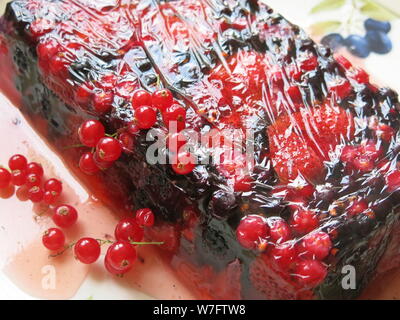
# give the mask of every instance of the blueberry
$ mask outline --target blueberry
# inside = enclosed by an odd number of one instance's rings
[[[366,35],[366,38],[369,44],[370,49],[374,52],[380,54],[385,54],[389,53],[392,49],[392,43],[390,39],[386,33],[379,31],[368,31]]]
[[[370,18],[366,20],[364,24],[366,30],[369,31],[380,31],[385,33],[389,33],[391,29],[391,25],[390,22],[384,22]]]
[[[364,37],[357,35],[350,35],[350,36],[346,38],[344,42],[350,52],[354,55],[358,57],[364,58],[368,57],[370,53],[369,42]]]
[[[343,46],[344,40],[343,36],[337,33],[333,33],[325,36],[321,41],[322,44],[330,48],[335,51],[336,50]]]

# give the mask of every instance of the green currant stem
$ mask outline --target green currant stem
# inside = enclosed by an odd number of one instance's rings
[[[65,246],[63,250],[57,253],[48,256],[51,258],[54,258],[63,254],[68,250],[74,247],[76,243],[77,242],[73,242],[68,245]],[[140,242],[130,241],[130,244],[135,245],[161,245],[165,243],[163,242]],[[112,244],[116,242],[116,241],[100,239],[96,239],[99,243],[101,245],[108,244]]]
[[[65,246],[63,250],[55,254],[49,255],[49,257],[53,258],[59,256],[63,254],[68,250],[75,246],[76,242],[73,242],[69,244],[70,245]]]

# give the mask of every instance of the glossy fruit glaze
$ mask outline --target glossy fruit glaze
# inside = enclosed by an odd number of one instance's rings
[[[146,164],[146,130],[140,130],[114,165],[87,179],[104,197],[125,210],[134,205],[152,208],[156,215],[156,225],[146,230],[147,238],[163,242],[176,272],[199,290],[204,297],[237,299],[262,298],[348,298],[356,296],[374,274],[377,265],[387,246],[397,215],[399,181],[397,129],[399,125],[397,94],[388,89],[380,89],[370,84],[368,74],[341,57],[334,59],[329,49],[316,45],[299,29],[258,1],[199,1],[189,0],[162,2],[152,1],[32,1],[15,1],[10,4],[2,24],[9,53],[16,66],[16,86],[23,94],[24,113],[39,123],[44,135],[62,151],[72,167],[86,150],[71,147],[79,142],[78,129],[83,121],[93,117],[102,121],[108,134],[123,135],[138,115],[133,102],[143,98],[134,97],[138,90],[155,91],[165,86],[173,93],[174,101],[186,109],[185,127],[205,135],[212,129],[220,130],[233,128],[254,133],[254,165],[247,166],[243,153],[218,165],[198,165],[187,171],[165,165]],[[360,275],[356,292],[346,292],[341,287],[341,267],[353,264]],[[166,131],[164,114],[155,125],[158,130]],[[209,151],[215,156],[218,148]]]

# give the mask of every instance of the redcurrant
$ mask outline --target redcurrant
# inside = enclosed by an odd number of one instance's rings
[[[142,240],[144,235],[144,230],[138,224],[135,218],[125,218],[121,220],[120,220],[115,229],[115,238],[120,241],[134,242],[138,242]]]
[[[82,144],[89,147],[95,147],[99,141],[99,140],[105,136],[105,129],[103,125],[100,121],[96,120],[87,120],[81,125],[78,131],[79,138]]]
[[[79,240],[78,241],[74,247],[74,252],[77,259],[81,262],[85,264],[91,264],[97,261],[99,257],[101,252],[101,248],[99,243],[96,239],[90,238],[83,238]]]
[[[11,171],[18,170],[26,170],[27,168],[27,163],[28,165],[27,159],[22,155],[18,154],[13,156],[9,159],[8,165]]]
[[[145,209],[140,209],[136,211],[136,222],[137,222],[139,226],[148,227],[152,227],[154,224],[154,219],[155,221],[154,214],[151,209],[147,208],[143,208]]]
[[[135,112],[136,125],[141,129],[149,129],[154,126],[157,120],[157,113],[155,109],[149,106],[141,106],[136,109]]]
[[[63,232],[60,229],[56,228],[51,228],[44,232],[42,239],[43,245],[48,249],[53,251],[58,250],[64,247],[65,241],[65,236]]]
[[[95,161],[93,153],[89,152],[85,152],[80,158],[79,165],[80,170],[84,173],[90,175],[96,174],[96,173],[100,171],[100,170]]]
[[[75,224],[78,218],[78,214],[76,209],[73,207],[69,205],[59,205],[61,206],[57,206],[54,210],[54,213],[52,217],[53,221],[58,227],[63,228],[68,228]]]

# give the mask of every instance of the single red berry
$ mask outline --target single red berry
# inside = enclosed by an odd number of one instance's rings
[[[0,168],[0,189],[3,189],[9,186],[11,182],[11,175],[9,171],[4,168]]]
[[[163,116],[163,120],[165,125],[170,132],[175,132],[175,131],[179,132],[183,130],[185,128],[186,124],[186,109],[182,106],[178,104],[174,104],[166,108],[162,114]]]
[[[51,228],[44,232],[42,239],[42,242],[44,246],[48,249],[53,251],[58,250],[64,247],[65,241],[65,236],[63,232],[60,229],[56,228]]]
[[[89,147],[95,147],[99,141],[99,140],[105,136],[105,129],[103,125],[100,121],[96,120],[88,120],[84,122],[83,122],[78,131],[79,138],[82,144]]]
[[[101,248],[99,243],[96,239],[90,238],[83,238],[79,240],[78,240],[74,247],[74,249],[75,257],[81,262],[85,264],[91,264],[97,261],[99,257],[101,252]]]
[[[34,173],[32,173],[27,175],[26,184],[27,187],[30,188],[34,187],[35,186],[39,186],[41,183],[41,177]]]
[[[328,234],[324,232],[312,232],[304,237],[303,241],[301,242],[300,249],[300,255],[302,258],[322,260],[326,258],[329,254],[332,247],[332,243]]]
[[[400,171],[398,170],[396,170],[387,175],[386,180],[387,188],[389,192],[394,192],[400,189]]]
[[[295,260],[297,253],[294,242],[288,241],[274,246],[271,251],[271,256],[276,265],[283,270],[285,270],[289,269]]]
[[[32,162],[27,165],[26,173],[29,175],[30,174],[35,174],[40,178],[42,178],[44,173],[44,172],[43,168],[41,164],[34,162]]]
[[[157,120],[157,113],[155,109],[149,106],[140,106],[142,107],[138,107],[135,111],[135,115],[136,125],[141,129],[149,129],[154,126]]]
[[[48,205],[53,205],[56,201],[59,196],[60,195],[52,191],[45,191],[44,194],[43,198],[43,202],[47,204]]]
[[[50,38],[38,44],[37,48],[37,52],[39,59],[46,62],[50,59],[56,54],[60,51],[60,46],[58,42],[54,39]]]
[[[32,201],[34,203],[38,203],[42,201],[44,197],[44,193],[43,189],[38,186],[32,186],[28,191],[28,199]]]
[[[73,207],[69,205],[59,205],[61,206],[57,206],[54,210],[54,213],[52,217],[53,221],[58,227],[63,228],[68,228],[75,224],[78,218],[78,214],[76,209]]]
[[[108,162],[103,160],[99,158],[99,156],[97,152],[96,151],[93,155],[93,159],[97,167],[101,170],[106,170],[112,167],[114,163],[115,162]]]
[[[121,271],[116,269],[111,266],[109,260],[110,258],[106,255],[104,260],[104,264],[105,268],[110,274],[115,275],[122,275],[124,272]]]
[[[144,230],[138,224],[135,218],[123,218],[125,219],[120,220],[115,229],[115,238],[120,241],[135,242],[141,242],[144,236]]]
[[[11,183],[16,186],[21,186],[27,183],[27,175],[25,170],[13,170],[11,173]]]
[[[347,214],[348,216],[352,217],[362,213],[368,209],[368,203],[364,200],[360,199],[353,202],[349,208],[348,207]]]
[[[52,178],[52,179],[47,180],[44,185],[44,190],[47,191],[51,191],[55,193],[60,194],[62,193],[62,182],[56,179]]]
[[[122,147],[124,152],[131,152],[134,150],[135,140],[134,138],[129,132],[125,131],[118,135],[118,139],[121,144]]]
[[[296,277],[301,284],[311,287],[315,287],[319,284],[324,280],[327,274],[327,268],[320,261],[312,260],[306,260],[299,262],[294,271],[294,277]]]
[[[152,96],[152,105],[162,111],[172,105],[173,101],[173,96],[170,90],[166,89],[162,89],[155,91]]]
[[[105,91],[101,90],[94,93],[93,98],[93,107],[95,111],[102,114],[107,112],[112,108],[112,104],[114,100],[114,94],[110,91]]]
[[[136,109],[142,106],[152,106],[152,94],[145,90],[138,90],[133,94],[132,101],[132,106],[135,110]]]
[[[270,230],[270,240],[276,243],[282,243],[287,241],[291,239],[291,233],[290,228],[287,222],[281,218],[270,218],[269,220],[268,218],[268,223]]]
[[[172,166],[173,171],[178,174],[180,175],[184,175],[188,174],[192,172],[196,166],[196,160],[195,158],[191,153],[187,152],[181,152],[175,157]]]
[[[236,236],[238,241],[244,248],[249,249],[256,249],[260,244],[264,243],[269,235],[269,229],[268,225],[266,221],[263,217],[255,215],[248,215],[240,221],[239,225],[236,231]]]
[[[291,226],[293,230],[300,234],[305,234],[313,230],[318,227],[319,223],[319,220],[317,216],[314,211],[308,210],[306,210],[301,208],[296,210],[295,211],[292,216],[291,222]]]
[[[135,247],[128,242],[124,241],[117,241],[110,246],[106,254],[106,259],[111,267],[124,273],[128,272],[132,268],[137,256]]]
[[[102,137],[97,144],[96,149],[96,153],[101,161],[109,162],[113,162],[119,159],[121,155],[122,151],[122,147],[120,142],[117,140],[113,138],[109,137]]]
[[[27,164],[28,164],[27,160],[23,155],[17,154],[16,154],[9,159],[8,165],[11,171],[18,170],[26,170],[27,168]]]
[[[136,217],[136,221],[139,226],[147,227],[151,227],[154,225],[154,221],[155,219],[154,214],[151,209],[147,208],[143,208],[145,209],[140,209],[136,211],[135,215]]]
[[[88,175],[92,175],[97,173],[101,170],[100,169],[95,162],[93,153],[89,152],[85,152],[80,158],[79,165],[80,170],[84,173]]]

